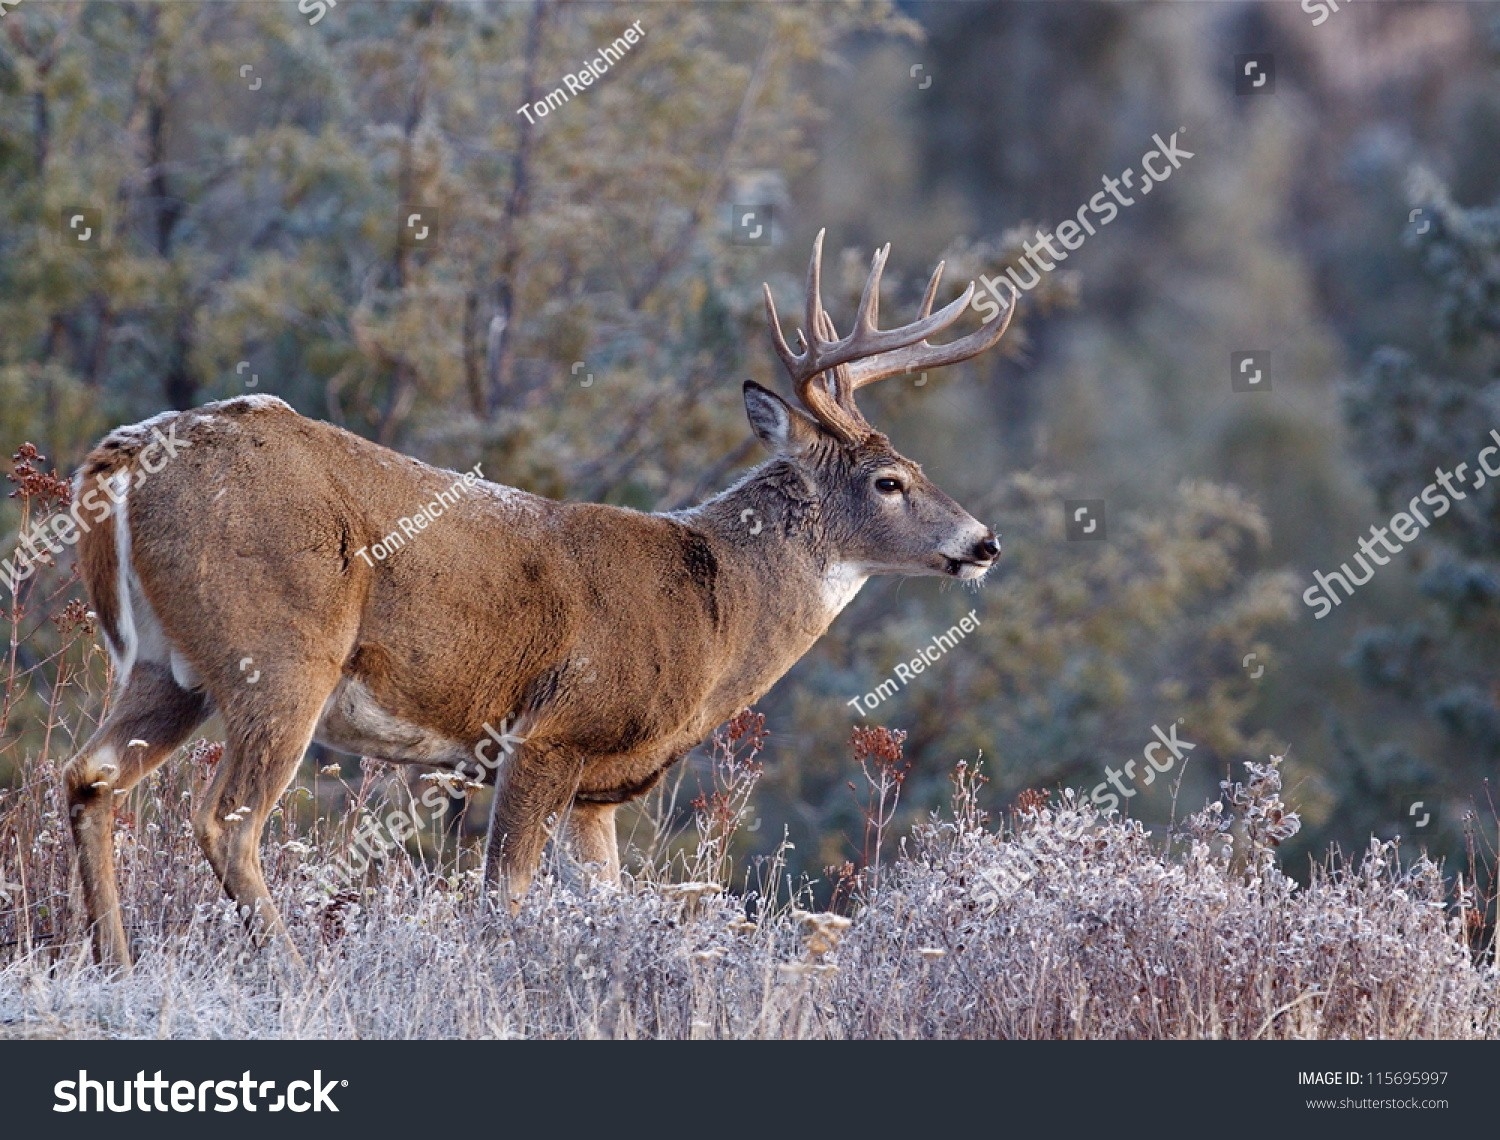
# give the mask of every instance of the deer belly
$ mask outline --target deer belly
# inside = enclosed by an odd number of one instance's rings
[[[471,746],[398,717],[379,705],[368,688],[356,679],[346,678],[328,699],[313,738],[326,746],[353,754],[386,760],[442,765],[455,764],[473,755]]]

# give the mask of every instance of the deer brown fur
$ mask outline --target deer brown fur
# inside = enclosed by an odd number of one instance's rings
[[[744,392],[751,425],[774,456],[724,492],[689,510],[655,515],[602,504],[559,502],[480,481],[387,559],[360,554],[455,482],[455,476],[298,413],[275,397],[241,397],[116,430],[89,455],[78,477],[79,494],[112,489],[118,504],[80,540],[80,568],[117,669],[119,691],[100,729],[64,771],[87,908],[101,962],[129,964],[112,861],[113,802],[177,749],[213,710],[223,714],[227,747],[193,824],[214,872],[260,936],[285,934],[259,866],[260,831],[313,740],[356,754],[451,768],[467,760],[488,726],[506,725],[522,742],[497,768],[485,878],[515,907],[534,875],[554,821],[565,819],[579,857],[609,879],[619,874],[613,815],[720,724],[761,697],[816,641],[871,573],[932,574],[977,581],[1000,553],[992,531],[966,514],[859,416],[851,395],[887,362],[896,372],[973,355],[999,340],[1010,314],[954,345],[928,346],[925,337],[956,320],[970,293],[935,317],[870,340],[884,251],[878,257],[854,333],[837,343],[816,289],[821,235],[809,276],[807,349],[798,357],[775,335],[806,412],[750,382]],[[176,457],[147,476],[140,463],[151,432],[170,431],[179,444]]]

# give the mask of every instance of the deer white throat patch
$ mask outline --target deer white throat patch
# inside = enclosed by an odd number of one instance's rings
[[[835,563],[826,569],[822,582],[822,596],[825,607],[837,615],[855,597],[870,575],[869,568],[857,563]]]

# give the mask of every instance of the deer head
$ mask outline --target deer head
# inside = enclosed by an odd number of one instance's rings
[[[917,321],[889,331],[878,329],[879,290],[889,244],[875,253],[851,333],[841,339],[821,301],[822,232],[815,240],[807,275],[805,331],[799,330],[800,353],[792,351],[784,337],[769,286],[763,290],[774,345],[792,380],[801,410],[752,381],[743,390],[750,424],[764,445],[803,476],[821,510],[826,561],[846,576],[858,578],[877,573],[941,575],[967,581],[982,579],[1001,552],[997,535],[926,478],[919,465],[895,451],[888,438],[870,425],[855,405],[854,392],[875,381],[966,360],[992,347],[1006,333],[1014,305],[975,332],[947,344],[931,345],[926,338],[953,325],[973,298],[974,286],[935,314],[931,311],[944,267],[940,262],[930,279]]]

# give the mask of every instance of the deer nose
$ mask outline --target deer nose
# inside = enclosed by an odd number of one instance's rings
[[[975,558],[980,561],[991,561],[1000,554],[1001,548],[997,535],[992,533],[977,543],[974,549]]]

